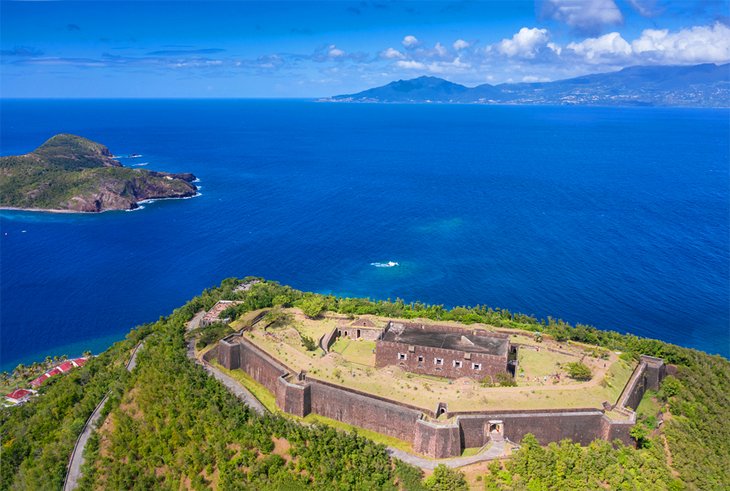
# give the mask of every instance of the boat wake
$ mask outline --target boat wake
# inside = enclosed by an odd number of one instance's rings
[[[374,262],[369,264],[371,265],[378,268],[390,268],[399,266],[399,263],[394,261],[389,261],[384,263],[378,262]]]

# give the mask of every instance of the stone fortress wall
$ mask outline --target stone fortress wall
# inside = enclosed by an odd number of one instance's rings
[[[272,358],[239,334],[234,334],[220,341],[217,347],[205,355],[206,361],[216,356],[221,364],[228,369],[242,369],[276,395],[276,405],[285,412],[302,417],[312,413],[411,442],[415,451],[433,458],[459,457],[465,448],[481,447],[491,440],[495,426],[499,428],[500,436],[519,443],[526,433],[533,433],[540,443],[544,444],[568,438],[585,445],[596,439],[620,440],[627,444],[633,444],[629,431],[635,422],[635,414],[630,408],[636,406],[647,389],[657,389],[667,370],[661,359],[643,356],[616,404],[606,407],[626,414],[626,420],[611,420],[598,408],[542,410],[516,410],[461,412],[450,412],[441,404],[433,411],[423,409],[312,378],[303,373],[295,374],[287,367]],[[435,418],[444,413],[448,421],[440,421]]]

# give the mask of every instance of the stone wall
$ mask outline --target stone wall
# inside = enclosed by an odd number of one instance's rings
[[[646,391],[647,390],[658,390],[661,382],[667,374],[667,370],[663,360],[658,358],[642,355],[639,362],[627,384],[618,399],[617,406],[622,407],[627,407],[635,410],[638,406]]]
[[[416,408],[410,408],[395,402],[375,397],[316,380],[308,380],[308,384],[311,389],[311,412],[339,421],[371,430],[409,442],[413,440],[414,425],[421,416],[421,411]]]
[[[348,326],[342,326],[338,328],[339,332],[339,335],[347,337],[351,339],[361,339],[371,341],[376,341],[381,335],[384,329],[373,327],[366,327],[350,325]]]
[[[415,432],[412,431],[413,447],[416,452],[435,458],[446,458],[460,456],[464,448],[461,439],[461,429],[458,423],[451,423],[443,424],[430,422],[419,418],[415,426]]]
[[[628,414],[625,421],[612,421],[599,409],[515,410],[447,413],[448,422],[428,420],[436,416],[435,412],[425,410],[399,402],[375,396],[320,380],[308,378],[302,373],[295,379],[289,369],[240,336],[233,336],[223,339],[216,348],[219,362],[227,368],[241,368],[276,395],[276,406],[289,413],[303,417],[311,412],[339,421],[371,430],[412,443],[415,451],[434,458],[458,457],[465,448],[482,447],[490,438],[488,427],[490,419],[501,421],[505,438],[519,444],[526,433],[533,433],[542,445],[568,438],[583,445],[600,438],[608,440],[620,439],[626,444],[634,443],[628,432],[635,422],[635,413],[622,409],[621,400],[632,402],[640,399],[647,388],[657,388],[666,371],[662,360],[643,358],[619,399],[619,410]]]

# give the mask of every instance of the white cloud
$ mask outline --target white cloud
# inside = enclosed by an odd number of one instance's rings
[[[606,58],[624,58],[629,57],[632,53],[632,46],[617,32],[613,32],[596,38],[589,38],[577,43],[574,42],[567,45],[565,49],[570,50],[579,56],[585,61],[589,63],[597,63],[606,61]]]
[[[330,45],[328,49],[328,56],[331,58],[337,58],[341,57],[345,55],[345,52],[334,45]]]
[[[412,60],[399,60],[396,64],[399,68],[410,69],[425,69],[426,65],[420,62]]]
[[[442,61],[429,64],[426,68],[433,73],[444,73],[463,72],[472,68],[471,64],[463,62],[458,55],[456,58],[449,62]]]
[[[403,38],[402,42],[403,46],[407,48],[412,48],[418,45],[419,41],[415,36],[411,35],[407,35]]]
[[[665,29],[661,30],[648,29],[642,32],[642,35],[631,43],[632,50],[643,59],[652,62],[685,64],[709,62],[727,62],[730,58],[730,27],[718,22],[711,26],[697,26],[672,33]]]
[[[530,83],[541,82],[546,82],[550,81],[550,79],[545,77],[531,76],[526,76],[522,77],[522,82]]]
[[[496,49],[501,53],[510,57],[534,58],[540,48],[546,46],[549,39],[549,35],[547,29],[530,28],[523,27],[510,39],[504,39],[496,45]]]
[[[382,58],[391,59],[403,59],[405,56],[399,51],[391,47],[388,48],[379,54]]]
[[[617,31],[602,36],[568,44],[565,49],[590,64],[608,63],[626,66],[633,64],[688,64],[713,62],[720,63],[730,61],[730,28],[719,22],[711,26],[696,26],[674,32],[667,30],[648,29],[642,32],[641,36],[629,43]]]
[[[470,45],[470,43],[462,39],[457,39],[453,44],[453,48],[456,50],[460,50],[468,48]]]
[[[446,56],[448,52],[447,51],[445,47],[439,42],[438,41],[434,47],[435,52],[438,56],[442,57]]]
[[[542,12],[544,16],[565,23],[577,30],[589,32],[598,32],[603,25],[615,25],[623,22],[623,17],[614,0],[544,0]]]

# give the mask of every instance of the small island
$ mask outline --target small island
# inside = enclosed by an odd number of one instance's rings
[[[152,199],[193,197],[197,192],[197,187],[192,183],[197,179],[192,173],[169,173],[127,168],[117,161],[106,146],[76,135],[57,134],[33,151],[25,155],[0,157],[0,208],[9,209],[61,212],[99,212],[111,210],[131,210],[139,207],[139,202]]]

